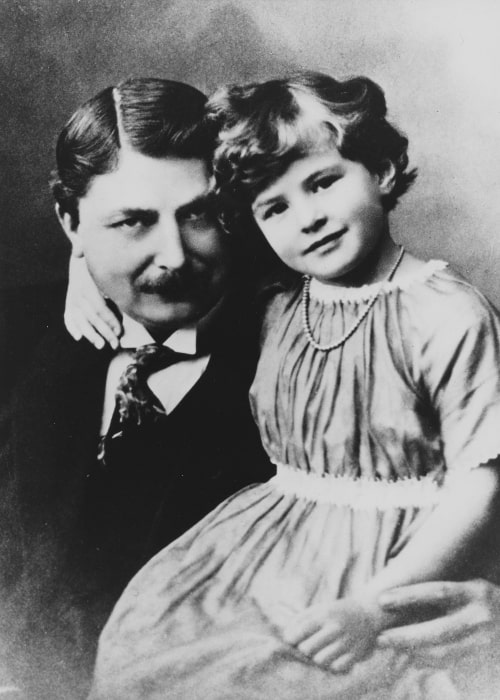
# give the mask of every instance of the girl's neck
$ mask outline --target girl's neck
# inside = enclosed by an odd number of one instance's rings
[[[368,284],[373,284],[385,280],[390,273],[399,252],[400,248],[387,233],[376,248],[367,255],[360,265],[346,275],[334,281],[337,286],[351,287],[359,287]]]

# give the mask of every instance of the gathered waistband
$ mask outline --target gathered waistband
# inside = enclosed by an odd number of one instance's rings
[[[381,480],[364,477],[353,477],[327,474],[322,475],[297,469],[288,465],[276,463],[277,473],[269,482],[281,493],[295,496],[299,498],[341,506],[348,506],[354,509],[370,509],[374,508],[382,510],[398,508],[435,506],[439,501],[441,488],[433,476],[400,478],[396,480]]]

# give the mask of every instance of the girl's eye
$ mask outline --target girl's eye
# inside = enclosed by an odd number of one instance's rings
[[[263,220],[267,220],[272,217],[277,216],[285,212],[287,208],[287,204],[284,202],[276,202],[263,211],[262,218]]]
[[[331,174],[332,175],[327,175],[319,178],[312,184],[312,188],[313,192],[323,191],[327,189],[333,185],[339,178],[339,176]]]

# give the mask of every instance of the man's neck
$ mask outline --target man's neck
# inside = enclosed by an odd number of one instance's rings
[[[159,344],[170,344],[166,342],[178,334],[178,339],[183,346],[186,342],[185,338],[196,338],[197,352],[205,352],[211,345],[210,339],[213,333],[217,333],[218,321],[223,313],[223,309],[226,304],[226,297],[221,297],[218,301],[205,315],[195,322],[181,326],[177,324],[169,324],[165,326],[147,326],[123,313],[122,319],[124,331],[121,341],[121,348],[135,346],[149,342],[155,342]],[[191,346],[193,341],[189,340],[187,344]]]
[[[120,341],[120,346],[122,350],[131,350],[146,345],[154,343],[167,346],[176,352],[182,353],[193,356],[199,354],[198,347],[196,326],[180,328],[168,335],[163,342],[155,339],[147,329],[136,321],[125,315],[123,318],[123,327],[124,331]]]

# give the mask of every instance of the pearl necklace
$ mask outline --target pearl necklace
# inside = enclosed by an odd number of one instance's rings
[[[400,251],[396,260],[387,277],[378,286],[376,290],[368,300],[366,308],[351,328],[347,330],[339,340],[335,341],[328,345],[320,345],[313,337],[309,316],[309,307],[311,276],[305,276],[302,297],[302,323],[304,332],[310,345],[320,352],[328,352],[342,346],[356,331],[367,316],[374,305],[381,291],[382,283],[390,281],[393,277],[405,253],[405,248],[401,246]]]

